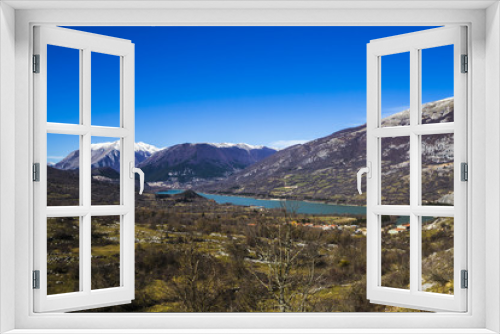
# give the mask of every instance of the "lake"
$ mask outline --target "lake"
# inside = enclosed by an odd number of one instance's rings
[[[295,209],[297,213],[306,214],[343,214],[366,215],[366,207],[362,206],[353,206],[328,204],[304,201],[286,200],[286,206],[292,210]],[[216,195],[213,194],[197,193],[206,198],[214,200],[219,204],[228,203],[235,205],[248,206],[255,206],[272,209],[273,208],[278,208],[282,207],[283,200],[269,200],[238,196]],[[173,189],[165,192],[159,192],[159,194],[177,194],[185,191],[181,189]]]

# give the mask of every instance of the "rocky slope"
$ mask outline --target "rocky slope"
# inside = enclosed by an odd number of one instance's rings
[[[301,199],[321,200],[343,204],[366,204],[365,194],[359,196],[356,190],[356,172],[366,164],[366,125],[337,131],[331,135],[285,149],[223,180],[199,187],[204,192],[246,195],[262,197],[283,197]],[[422,137],[423,189],[422,201],[431,204],[453,204],[453,135],[434,135]],[[408,204],[409,194],[409,140],[405,138],[387,138],[382,141],[382,183],[384,204]],[[425,104],[423,108],[423,124],[453,121],[454,100],[451,98]],[[409,111],[406,110],[383,119],[382,126],[401,126],[409,124]]]

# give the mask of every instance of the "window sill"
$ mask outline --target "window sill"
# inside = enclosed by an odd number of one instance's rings
[[[34,329],[10,330],[4,334],[95,334],[180,334],[341,334],[377,334],[381,333],[388,334],[446,334],[479,334],[496,333],[487,329],[477,329],[293,329],[223,329],[156,329],[142,330],[136,329],[124,330],[118,329],[106,330],[94,329],[96,330],[68,329],[53,329],[55,330],[46,329],[40,330]]]

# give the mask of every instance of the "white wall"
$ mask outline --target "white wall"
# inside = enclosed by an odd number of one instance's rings
[[[486,81],[486,130],[486,173],[488,180],[486,187],[486,210],[487,228],[486,239],[487,249],[491,250],[491,254],[485,254],[497,260],[486,266],[486,277],[495,279],[486,282],[498,282],[500,275],[500,246],[498,242],[500,234],[500,176],[499,172],[500,160],[500,64],[500,7],[497,3],[487,8],[486,23],[486,66],[487,70]],[[500,332],[500,286],[496,284],[489,284],[486,288],[486,327],[496,332]]]
[[[0,256],[0,291],[0,333],[14,328],[14,303],[15,299],[14,290],[15,283],[14,278],[14,258],[3,254],[14,254],[14,238],[13,238],[15,223],[15,205],[14,201],[15,193],[15,180],[14,175],[15,153],[14,146],[15,110],[14,106],[15,90],[14,82],[15,72],[15,11],[9,6],[4,3],[0,3],[0,129]]]
[[[80,317],[76,320],[52,315],[48,317],[28,317],[31,291],[25,288],[29,283],[32,266],[26,256],[30,253],[30,199],[25,195],[30,193],[30,115],[29,92],[30,34],[29,23],[76,22],[83,24],[97,24],[104,22],[128,25],[164,23],[176,25],[204,24],[211,25],[243,24],[266,25],[270,22],[285,24],[292,22],[308,25],[312,23],[327,24],[333,22],[337,24],[390,22],[404,24],[411,22],[445,22],[451,24],[459,22],[473,22],[472,37],[474,47],[472,56],[474,100],[471,131],[475,137],[471,173],[475,186],[470,196],[474,202],[472,235],[488,235],[489,246],[496,250],[496,261],[484,276],[484,242],[475,243],[471,258],[471,279],[484,284],[486,275],[497,282],[500,272],[499,245],[494,243],[499,241],[500,195],[500,177],[498,173],[500,162],[499,108],[500,76],[500,30],[498,6],[488,9],[488,20],[484,20],[484,10],[432,10],[404,10],[400,11],[368,10],[361,11],[339,10],[273,10],[265,11],[253,10],[235,11],[213,10],[157,10],[153,11],[137,10],[105,10],[101,11],[83,10],[18,10],[16,18],[17,26],[16,61],[16,129],[14,134],[12,102],[10,98],[14,94],[12,47],[13,15],[13,10],[3,5],[0,9],[0,40],[2,47],[0,54],[0,155],[0,198],[3,205],[0,209],[0,233],[12,235],[13,215],[11,211],[13,193],[16,188],[16,228],[18,244],[16,255],[17,289],[17,327],[33,328],[37,326],[67,328],[74,326],[104,328],[99,322]],[[485,294],[483,284],[471,295],[473,313],[482,315],[471,325],[483,328],[485,306],[488,313],[488,327],[500,332],[499,312],[500,308],[499,286],[489,286]],[[354,325],[362,329],[371,326],[397,328],[398,323],[383,317],[370,317],[371,323],[361,321],[348,315],[340,315],[333,320],[329,317],[313,317],[317,328],[347,328]],[[234,315],[230,319],[217,317],[193,318],[192,325],[199,328],[220,328],[222,322],[230,328],[241,326],[265,328],[266,324],[255,320],[257,318]],[[2,276],[1,287],[0,319],[2,331],[13,325],[13,276]],[[0,264],[1,274],[14,272],[14,263],[8,261],[13,240],[0,236],[0,257],[8,260]],[[282,317],[275,315],[276,329],[294,325],[299,329],[305,326],[303,317]],[[443,321],[453,327],[470,325],[469,317],[456,317],[442,315]],[[138,322],[137,318],[126,315],[108,326],[131,328]],[[168,326],[182,328],[186,323],[186,317],[171,315]],[[166,320],[156,317],[145,318],[152,328],[163,328]],[[484,66],[484,28],[488,30],[488,65]],[[418,327],[436,326],[442,324],[436,316]],[[11,162],[16,159],[17,184],[13,183]],[[17,151],[16,156],[10,148],[15,134]],[[413,316],[400,315],[399,321],[413,320]],[[486,128],[489,134],[487,145],[484,134]],[[485,72],[488,78],[488,86],[485,90]],[[485,205],[491,208],[485,218]],[[488,195],[486,204],[484,199],[485,189]],[[485,171],[490,173],[486,182]],[[487,234],[484,229],[486,223],[488,228]]]

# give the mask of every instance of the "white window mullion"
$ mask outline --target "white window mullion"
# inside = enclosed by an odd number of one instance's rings
[[[454,217],[455,215],[455,210],[453,206],[420,206],[412,208],[412,212],[422,217],[424,216],[445,217]]]
[[[91,289],[91,247],[89,247],[91,243],[91,218],[90,214],[86,214],[83,218],[83,225],[81,226],[83,237],[81,243],[82,247],[80,251],[81,257],[81,268],[83,268],[83,272],[79,273],[82,280],[83,292],[90,295]]]
[[[74,135],[84,135],[90,131],[94,136],[109,137],[125,137],[129,135],[130,131],[126,129],[122,128],[116,128],[100,126],[87,126],[76,124],[49,123],[47,124],[47,132],[52,133]]]
[[[82,148],[80,152],[80,175],[82,194],[82,198],[84,205],[88,210],[84,216],[82,229],[83,233],[81,252],[82,255],[81,260],[83,269],[83,273],[79,274],[83,277],[83,292],[90,294],[91,290],[91,217],[90,213],[91,199],[91,133],[88,131],[82,137]],[[82,123],[88,130],[91,126],[91,50],[87,48],[83,50],[83,66],[81,79],[83,83],[82,114]]]
[[[416,206],[412,207],[403,205],[376,205],[372,210],[372,212],[381,215],[409,216],[412,212],[413,213],[419,216],[449,217],[454,217],[454,207],[450,206]]]
[[[373,212],[380,215],[396,215],[400,216],[401,215],[406,216],[410,215],[411,211],[411,209],[409,205],[377,205],[373,207],[372,212]]]
[[[419,229],[419,217],[414,214],[413,209],[410,218],[410,292],[414,293],[420,290],[420,280],[418,276],[420,264]],[[413,128],[419,124],[419,102],[420,98],[419,81],[419,51],[415,48],[410,51],[410,127]],[[420,180],[419,174],[420,174],[419,158],[420,151],[418,147],[419,140],[419,136],[412,131],[410,135],[410,207],[413,208],[419,204]]]
[[[121,205],[119,206],[104,205],[100,206],[86,206],[88,207],[80,206],[67,206],[49,207],[46,209],[46,213],[47,217],[63,217],[84,216],[90,212],[93,216],[110,216],[123,215],[129,212],[129,209],[125,206]]]
[[[93,125],[95,126],[90,127],[90,130],[93,136],[108,137],[116,138],[117,137],[124,137],[129,136],[131,131],[127,129],[121,128],[116,128],[97,126]]]
[[[413,102],[416,117],[411,118],[414,142],[413,150],[416,151],[416,158],[414,155],[413,169],[416,173],[412,178],[415,184],[414,186],[412,208],[412,215],[415,227],[410,231],[416,236],[412,239],[411,252],[410,256],[416,258],[416,263],[411,262],[414,265],[410,274],[413,279],[415,287],[410,290],[416,292],[422,291],[422,216],[417,210],[422,207],[422,133],[428,133],[425,131],[432,127],[421,125],[422,115],[422,51],[416,48],[413,53],[415,66],[414,81],[411,83],[417,86],[411,90],[416,96],[416,101]],[[442,126],[434,127],[443,131],[447,123],[437,123]],[[448,127],[447,131],[453,131],[454,127],[452,122]]]
[[[52,133],[62,134],[75,135],[83,135],[89,131],[88,127],[78,124],[72,124],[52,123],[47,123],[47,132]]]
[[[135,69],[133,65],[135,62],[135,56],[133,52],[122,56],[120,61],[121,75],[121,93],[120,97],[121,121],[121,126],[128,133],[122,139],[122,150],[121,159],[122,167],[121,171],[122,185],[122,194],[135,194],[135,177],[131,168],[135,168],[135,157],[134,148],[135,138],[133,129],[135,122],[135,114],[134,110],[135,100],[135,94],[134,85],[129,83],[135,81]],[[121,244],[121,253],[124,259],[135,259],[135,200],[134,196],[122,196],[122,204],[127,210],[127,214],[123,215],[121,219],[121,228],[123,241]],[[135,294],[135,272],[133,262],[127,261],[123,261],[123,267],[121,270],[121,285],[127,289],[129,298],[133,299]]]
[[[82,122],[87,131],[82,137],[82,142],[80,154],[81,186],[83,203],[84,207],[91,207],[91,134],[90,130],[91,122],[91,53],[89,49],[83,49],[83,71],[82,80],[83,85],[82,93],[83,91],[82,106]]]
[[[446,123],[440,123],[426,124],[424,125],[420,124],[413,126],[412,127],[412,132],[419,135],[428,135],[439,134],[454,133],[455,129],[455,127],[454,122],[448,122]],[[423,119],[420,116],[419,120]]]
[[[455,129],[454,122],[449,122],[447,123],[440,123],[426,124],[424,125],[420,124],[408,126],[390,127],[386,127],[374,129],[373,134],[380,138],[393,137],[404,136],[408,136],[412,133],[420,135],[428,135],[439,134],[454,133]]]
[[[124,215],[120,216],[120,224],[119,228],[120,238],[120,255],[119,253],[120,259],[120,263],[123,264],[125,263],[124,259],[126,258],[124,255],[124,249],[125,251],[124,243],[126,239],[125,240],[124,233],[125,233],[124,224],[125,220],[123,216]],[[124,276],[125,267],[124,265],[120,265],[120,269],[119,273],[120,277],[120,285],[121,287],[125,286],[124,281]]]
[[[84,231],[85,221],[84,215],[80,215],[79,220],[79,291],[84,291],[85,288],[84,283],[86,279],[84,273],[86,268],[84,258],[85,260],[85,245],[86,235]],[[78,127],[84,128],[86,121],[84,117],[84,106],[87,106],[84,102],[84,85],[86,82],[84,78],[85,59],[83,50],[79,50],[79,123]],[[79,167],[79,201],[80,207],[84,207],[85,204],[84,199],[84,169]],[[79,153],[84,152],[83,133],[78,133],[79,137]],[[80,153],[80,164],[82,163],[83,156]],[[66,128],[62,123],[60,129]]]
[[[410,126],[401,126],[397,127],[382,127],[374,129],[373,130],[373,134],[378,137],[381,138],[394,137],[405,136],[409,136],[412,130]]]
[[[375,207],[380,206],[379,198],[380,188],[380,159],[379,148],[380,139],[374,135],[374,130],[377,129],[380,123],[380,118],[378,112],[381,106],[379,89],[381,80],[380,75],[380,66],[381,62],[380,57],[372,53],[367,49],[367,94],[372,99],[367,102],[367,167],[371,162],[372,174],[372,178],[367,180],[367,233],[373,237],[367,239],[367,295],[368,299],[373,298],[372,293],[376,290],[380,283],[380,279],[381,257],[378,251],[380,240],[380,216],[374,211]]]
[[[128,157],[126,151],[128,152],[125,146],[127,143],[123,136],[120,140],[120,146],[122,149],[120,156],[120,170],[122,171],[120,174],[120,205],[126,205],[127,199],[125,195],[128,189],[123,189],[125,185],[125,178],[130,178],[129,172],[126,168],[126,162]],[[120,57],[120,127],[123,129],[126,118],[124,114],[124,86],[123,82],[124,78],[124,57]],[[120,215],[120,263],[125,263],[124,259],[126,258],[125,253],[127,249],[125,234],[126,230],[125,226],[127,220],[124,215]],[[119,272],[120,278],[120,286],[126,286],[125,281],[125,277],[126,265],[122,265]]]

